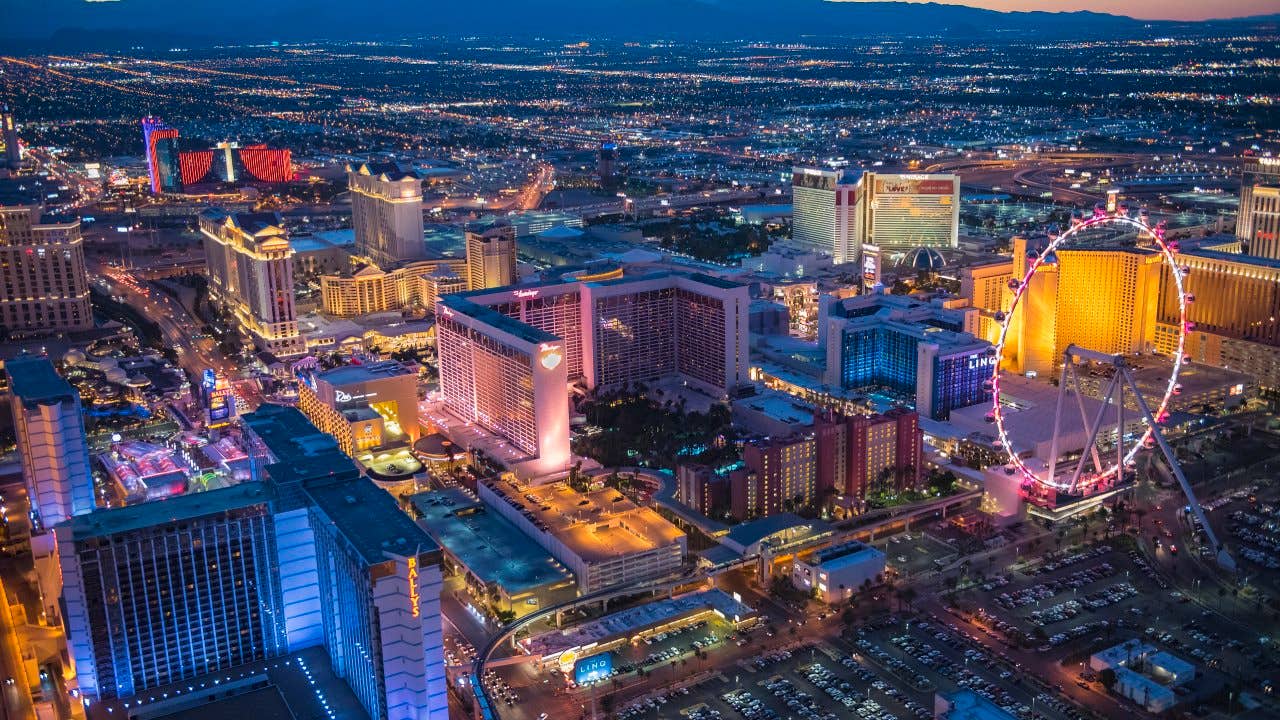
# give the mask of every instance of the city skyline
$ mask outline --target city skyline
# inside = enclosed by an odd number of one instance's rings
[[[300,717],[334,720],[1080,720],[1280,718],[1280,142],[1280,30],[1270,20],[1154,21],[1087,12],[999,12],[1021,0],[974,0],[971,5],[754,0],[509,0],[408,10],[401,0],[265,4],[125,0],[18,10],[24,33],[0,59],[0,416],[0,717],[50,719]],[[1091,0],[1026,0],[1020,7],[1075,8]],[[1177,0],[1125,10],[1185,13]]]
[[[9,21],[7,35],[25,42],[59,42],[92,30],[79,40],[108,47],[130,39],[170,47],[166,42],[181,41],[181,46],[322,38],[353,40],[412,35],[456,36],[474,33],[479,22],[485,35],[523,37],[532,33],[550,37],[647,38],[673,32],[681,36],[725,39],[745,36],[811,38],[815,26],[827,34],[863,37],[878,34],[909,35],[917,32],[922,21],[945,32],[981,36],[1005,27],[1032,34],[1109,34],[1118,29],[1143,30],[1137,22],[1179,23],[1187,21],[1229,23],[1274,14],[1274,7],[1265,0],[1230,0],[1209,6],[1190,0],[1143,0],[1119,8],[1107,0],[980,0],[926,4],[915,0],[884,2],[877,0],[801,0],[784,8],[759,0],[732,4],[691,0],[657,6],[650,0],[555,0],[553,4],[533,6],[508,0],[498,0],[487,15],[471,5],[439,7],[428,24],[411,19],[392,22],[390,18],[407,10],[402,0],[376,0],[361,14],[340,25],[330,22],[341,15],[340,3],[302,3],[290,0],[266,8],[248,3],[217,3],[201,0],[178,7],[155,0],[108,2],[57,0],[50,3],[16,0],[0,8],[0,21]],[[672,15],[694,25],[665,25],[657,20],[658,15]],[[271,17],[272,27],[245,26],[246,20]],[[630,22],[621,26],[614,20],[626,17]]]

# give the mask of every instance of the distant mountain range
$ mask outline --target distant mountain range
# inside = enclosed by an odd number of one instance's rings
[[[1280,15],[1198,23],[1148,21],[1100,13],[999,12],[957,5],[893,2],[829,2],[825,0],[480,0],[472,2],[449,0],[120,0],[113,2],[74,0],[0,0],[1,51],[148,48],[270,41],[379,39],[410,35],[701,40],[795,40],[827,36],[880,37],[933,36],[960,39],[990,39],[1025,36],[1047,39],[1077,37],[1090,38],[1212,32],[1249,26],[1277,26]]]

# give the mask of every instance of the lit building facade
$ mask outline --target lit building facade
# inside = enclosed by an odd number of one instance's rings
[[[209,273],[209,296],[211,301],[235,317],[242,331],[251,337],[258,349],[283,357],[301,354],[306,350],[305,341],[299,332],[295,309],[292,256],[294,252],[278,215],[271,213],[228,213],[221,210],[208,210],[200,214],[199,219]]]
[[[412,444],[419,438],[417,376],[415,369],[398,361],[387,360],[378,362],[340,367],[308,375],[299,384],[299,408],[316,427],[334,437],[343,452],[354,457],[362,451]]]
[[[425,251],[421,180],[415,172],[402,170],[394,163],[366,163],[347,165],[348,186],[352,202],[352,217],[356,240],[356,254],[367,259],[379,268],[390,269],[401,263],[423,259]]]
[[[1188,271],[1183,280],[1185,290],[1195,298],[1187,307],[1190,328],[1186,330],[1185,352],[1189,360],[1247,373],[1256,379],[1261,389],[1271,394],[1280,389],[1280,291],[1280,260],[1236,254],[1207,249],[1193,249],[1176,254],[1179,265]],[[1157,352],[1172,354],[1177,348],[1179,314],[1176,289],[1166,267],[1161,279],[1161,292],[1154,344]]]
[[[873,245],[883,250],[903,250],[918,247],[953,248],[958,246],[960,180],[955,174],[888,174],[865,172],[859,179],[854,193],[851,225],[853,240],[859,244]]]
[[[89,700],[127,698],[147,690],[288,652],[280,578],[275,571],[274,531],[266,491],[260,483],[251,482],[224,489],[174,497],[160,503],[135,505],[78,516],[56,528],[63,575],[63,601],[67,634],[81,694]]]
[[[14,116],[7,104],[0,111],[0,139],[4,140],[5,154],[4,167],[13,172],[21,168],[22,162],[22,155]]]
[[[0,326],[16,335],[30,335],[86,330],[94,327],[79,219],[65,219],[43,216],[38,200],[25,193],[0,196]]]
[[[387,271],[372,264],[363,265],[349,274],[339,275],[324,275],[320,277],[322,305],[326,314],[338,317],[354,317],[413,308],[433,309],[435,298],[440,294],[466,290],[465,282],[450,282],[450,278],[457,277],[467,269],[466,261],[458,259],[416,261]],[[443,284],[444,293],[439,292]]]
[[[1036,271],[1011,321],[1004,354],[1006,368],[1012,372],[1051,374],[1061,366],[1062,354],[1071,343],[1101,352],[1127,354],[1152,351],[1156,345],[1158,300],[1164,263],[1158,251],[1142,248],[1093,249],[1093,248],[1059,249]],[[1012,278],[1024,278],[1029,263],[1027,239],[1014,238]]]
[[[371,718],[418,720],[449,720],[440,599],[442,584],[440,549],[423,530],[398,508],[395,498],[366,480],[355,482],[315,482],[305,485],[316,544],[324,636],[335,673],[347,682]]]
[[[1280,260],[1280,158],[1257,158],[1246,161],[1243,168],[1239,209],[1236,226],[1236,235],[1247,247],[1250,255]]]
[[[745,468],[730,473],[730,511],[733,517],[742,520],[788,512],[813,506],[818,499],[817,476],[817,441],[811,433],[789,437],[748,443],[743,446],[743,461]]]
[[[818,168],[795,167],[792,174],[793,213],[792,226],[792,240],[800,245],[816,249],[830,256],[836,264],[858,261],[860,249],[853,225],[857,175],[840,170],[830,170]]]
[[[273,493],[274,524],[284,605],[283,614],[290,652],[305,644],[326,646],[336,674],[346,680],[372,718],[420,720],[448,720],[440,606],[441,577],[439,548],[398,506],[393,497],[357,472],[351,458],[339,450],[333,438],[312,425],[298,409],[266,404],[243,418],[256,474],[264,477]]]
[[[178,153],[177,142],[179,131],[166,125],[160,118],[147,116],[141,122],[151,193],[158,194],[165,192],[179,192],[181,188],[180,162]]]
[[[57,373],[47,357],[24,355],[5,361],[4,368],[9,380],[13,420],[24,480],[31,506],[34,528],[50,528],[71,517],[91,512],[95,509],[94,485],[79,393]]]
[[[475,290],[498,288],[513,285],[518,281],[516,228],[512,225],[499,222],[486,228],[465,230],[465,237],[468,289]]]
[[[1177,263],[1188,271],[1183,280],[1184,290],[1195,298],[1187,307],[1188,319],[1197,331],[1273,346],[1280,346],[1280,259],[1269,259],[1209,250],[1198,249],[1177,253]],[[1169,347],[1170,338],[1176,341],[1177,324],[1180,318],[1177,291],[1166,267],[1162,273],[1159,306],[1159,322],[1162,327],[1158,349],[1171,353],[1177,346]]]
[[[79,515],[55,528],[64,579],[62,602],[70,650],[85,701],[130,697],[146,690],[323,644],[337,674],[345,679],[372,718],[446,720],[447,709],[441,627],[439,549],[387,494],[358,473],[350,458],[294,408],[266,405],[243,418],[253,479],[232,487]]]
[[[887,387],[898,392],[914,394],[916,410],[921,416],[944,420],[953,409],[990,401],[991,391],[983,384],[991,375],[992,345],[965,330],[975,325],[977,311],[950,309],[937,304],[882,293],[859,296],[824,305],[825,312],[827,364],[825,381],[830,385],[848,389],[878,387]]]
[[[522,473],[536,476],[568,470],[570,459],[567,387],[568,383],[565,343],[557,336],[456,295],[443,297],[436,307],[440,387],[450,412],[467,421],[475,422],[505,438],[531,459],[522,465]]]
[[[528,468],[548,472],[568,467],[567,390],[570,380],[594,389],[677,377],[716,396],[725,396],[748,378],[749,294],[746,286],[703,275],[658,273],[630,278],[588,282],[575,281],[496,289],[442,297],[436,308],[441,387],[447,407],[458,416],[502,435],[538,462]]]

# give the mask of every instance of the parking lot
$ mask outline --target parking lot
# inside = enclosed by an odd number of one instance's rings
[[[1001,657],[943,621],[892,616],[860,626],[844,637],[787,650],[767,651],[720,670],[719,675],[695,687],[669,691],[635,700],[617,710],[620,720],[644,720],[682,716],[697,720],[836,720],[853,717],[869,720],[923,720],[931,717],[935,692],[948,693],[964,687],[982,695],[1024,720],[1080,720],[1086,716],[1049,687],[1024,681],[1022,666]]]
[[[622,720],[684,716],[703,719],[780,720],[785,717],[803,720],[837,720],[850,717],[884,720],[932,717],[932,693],[915,690],[904,691],[892,676],[872,664],[855,661],[849,654],[824,643],[802,646],[793,650],[769,651],[729,668],[722,668],[719,677],[687,691],[676,691],[630,705],[617,713]]]
[[[931,537],[922,531],[913,531],[899,534],[875,541],[872,545],[885,553],[887,565],[893,569],[901,577],[913,577],[923,573],[937,570],[957,557],[957,552],[954,547]]]
[[[967,632],[986,634],[989,646],[1016,648],[1039,675],[1055,685],[1071,683],[1086,691],[1078,696],[1107,695],[1098,680],[1084,665],[1091,653],[1136,638],[1177,655],[1197,666],[1197,680],[1175,691],[1183,703],[1193,706],[1234,680],[1256,691],[1278,680],[1274,652],[1258,642],[1256,633],[1221,616],[1212,605],[1204,606],[1171,585],[1166,576],[1128,541],[1117,539],[1065,551],[1062,555],[990,578],[964,593],[957,614]]]

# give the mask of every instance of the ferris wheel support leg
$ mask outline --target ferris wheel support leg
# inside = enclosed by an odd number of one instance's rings
[[[1089,432],[1085,447],[1089,452],[1083,452],[1073,474],[1069,488],[1070,494],[1076,491],[1087,462],[1091,457],[1094,463],[1095,472],[1102,473],[1102,465],[1097,447],[1097,436],[1100,431],[1111,400],[1120,381],[1120,370],[1113,376],[1101,400],[1099,408],[1091,424],[1087,426]]]
[[[1156,441],[1189,502],[1190,507],[1204,530],[1216,557],[1219,566],[1232,572],[1236,571],[1236,563],[1226,550],[1225,546],[1220,543],[1181,468],[1172,449],[1168,444],[1149,407],[1127,367],[1119,370],[1124,376],[1137,401],[1139,407],[1150,427],[1152,436]]]
[[[1060,378],[1058,395],[1056,401],[1053,430],[1049,459],[1049,470],[1048,479],[1051,483],[1055,476],[1059,453],[1059,438],[1063,405],[1063,398],[1067,390],[1068,370],[1072,361],[1070,353],[1064,353],[1062,370]]]
[[[1084,395],[1079,378],[1078,371],[1073,360],[1070,368],[1070,372],[1074,385],[1076,399],[1081,419],[1081,428],[1086,430],[1091,427],[1083,399]],[[1092,458],[1096,469],[1100,472],[1102,466],[1097,451],[1096,444],[1090,444],[1082,447],[1081,469],[1082,467],[1086,449]],[[1073,359],[1075,346],[1071,346],[1067,351]],[[1073,475],[1072,489],[1074,490],[1075,479]]]

